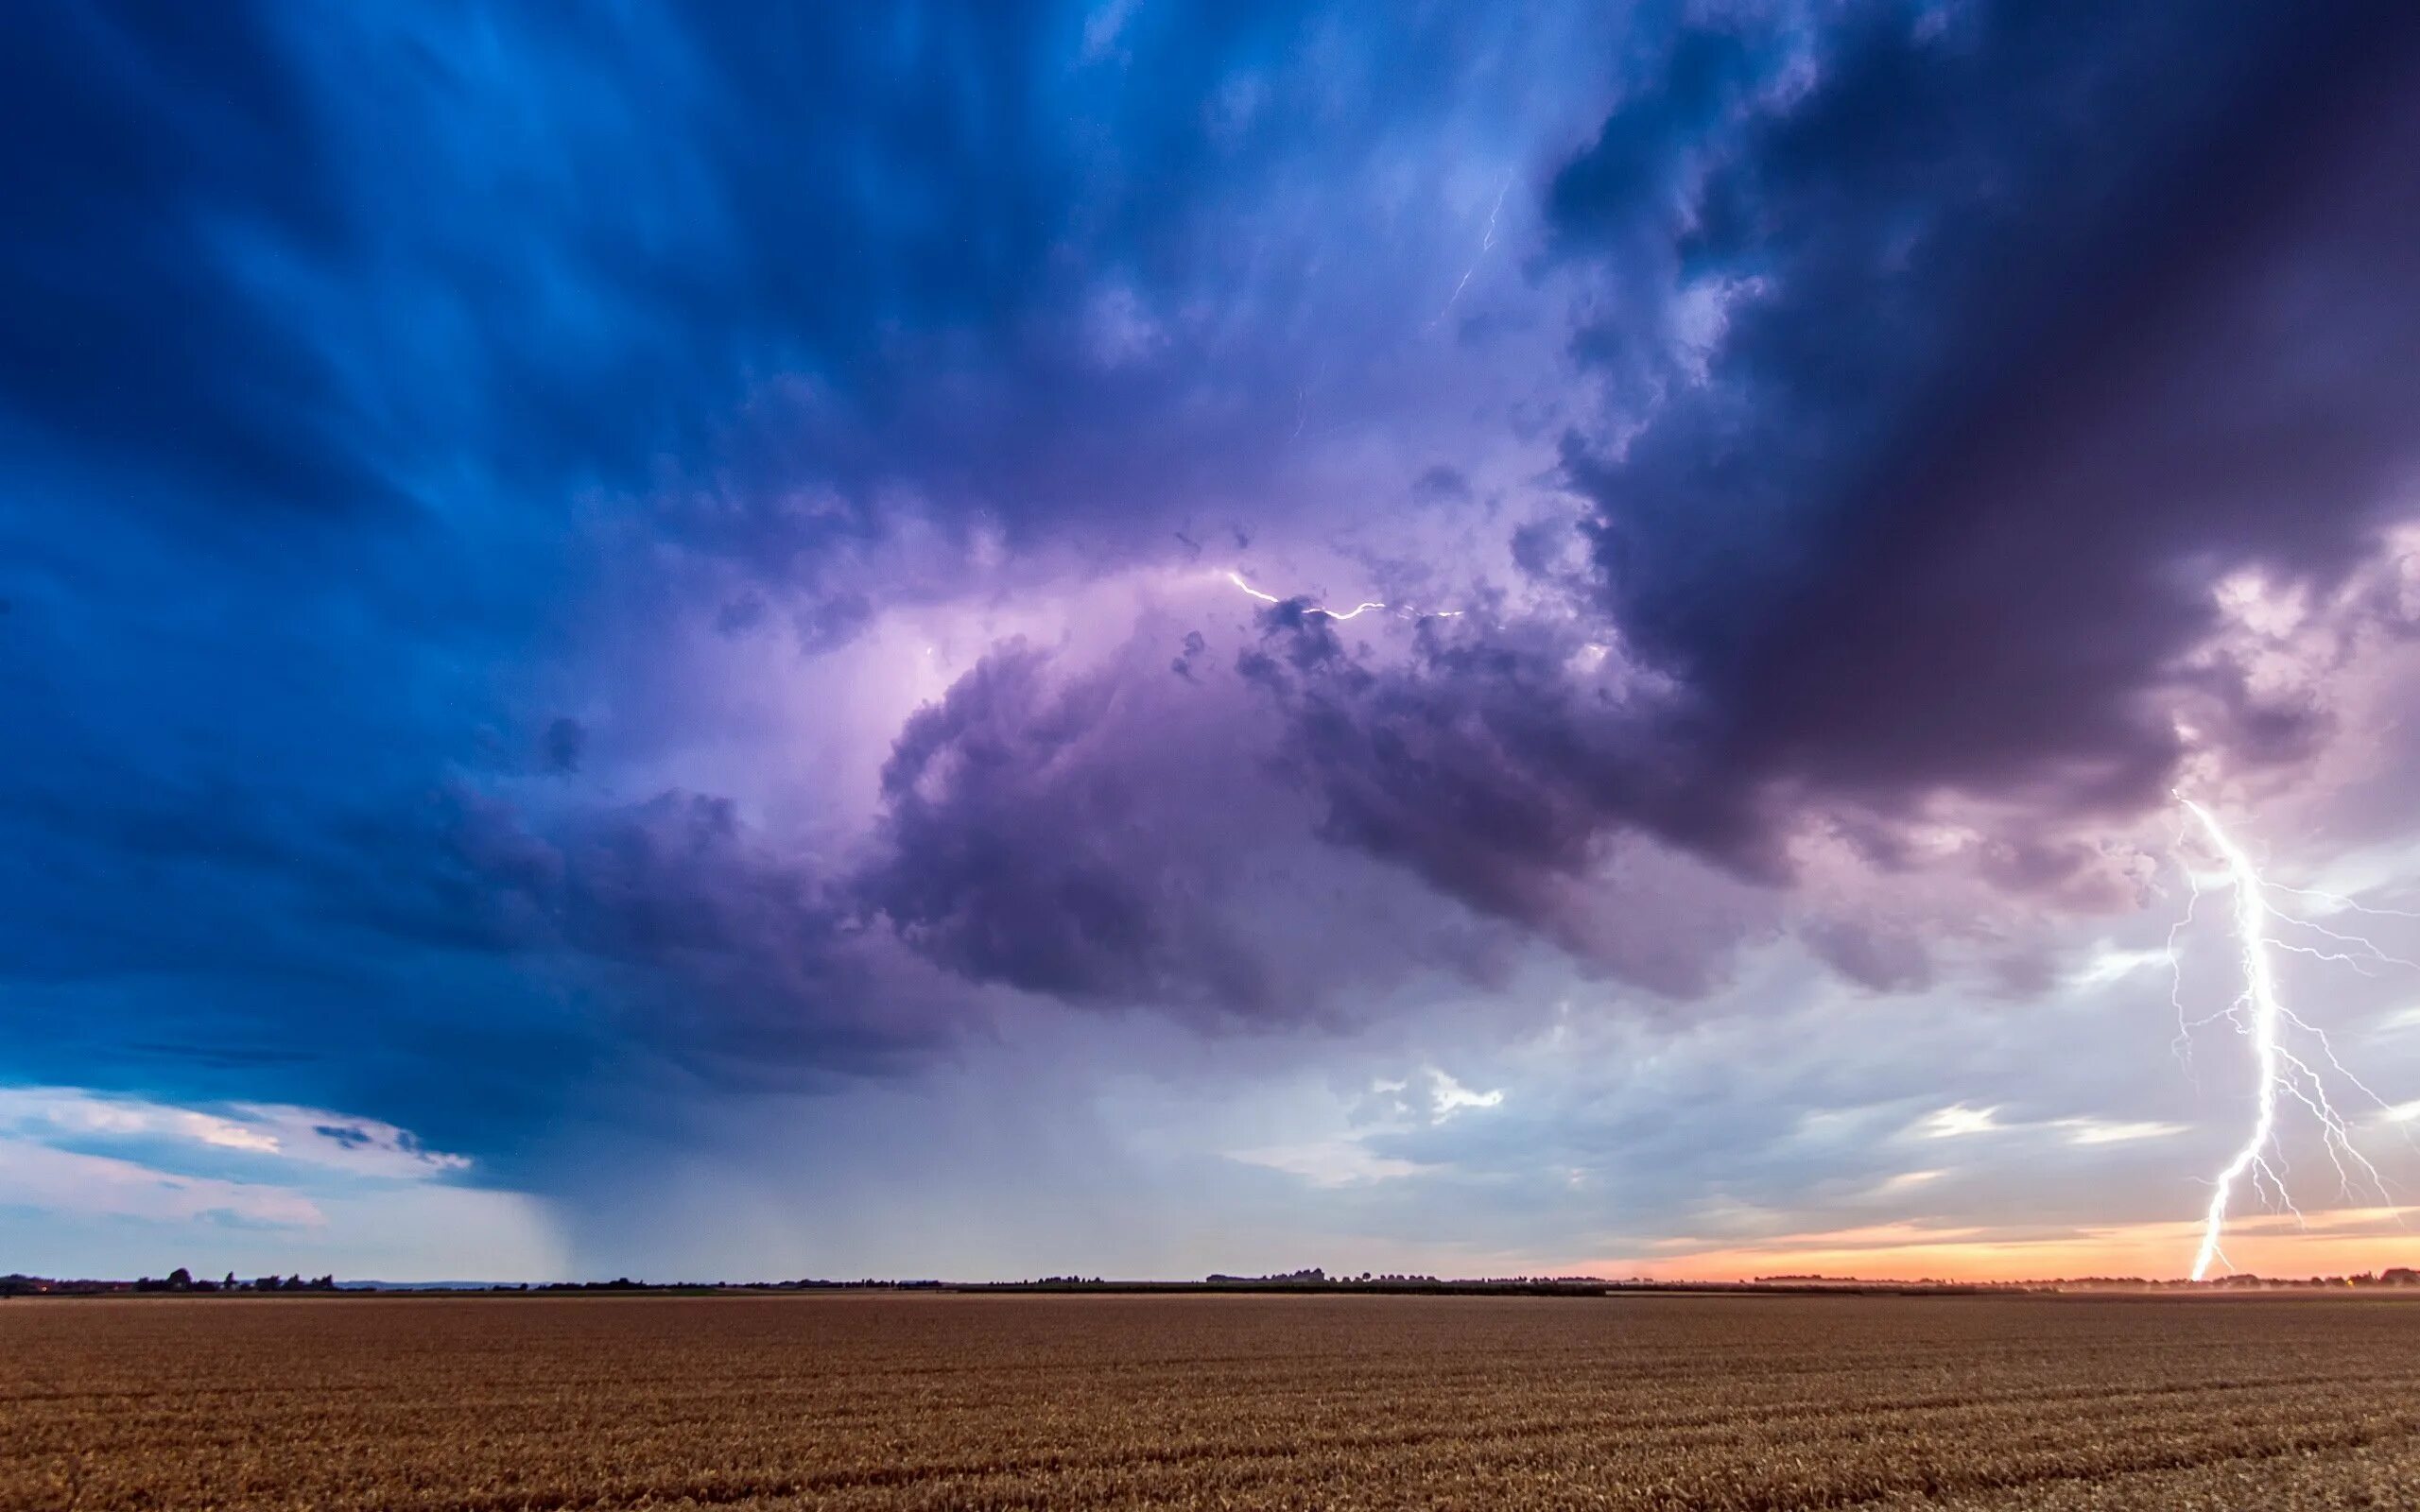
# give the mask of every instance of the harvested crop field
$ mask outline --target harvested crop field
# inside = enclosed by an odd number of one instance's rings
[[[2379,1298],[1081,1297],[941,1295],[679,1298],[48,1299],[0,1304],[0,1508],[1236,1507],[2103,1508],[2420,1506],[2420,1305]]]

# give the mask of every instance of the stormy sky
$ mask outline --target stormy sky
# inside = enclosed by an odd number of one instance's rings
[[[0,1269],[426,1278],[1165,1275],[1299,1267],[1488,1274],[2178,1275],[2253,1104],[2225,871],[2175,795],[2209,804],[2265,868],[2299,1041],[2377,1176],[2294,1118],[2272,1154],[2304,1217],[2247,1187],[2229,1258],[2272,1273],[2410,1263],[2420,1100],[2420,11],[2389,3],[1401,5],[985,4],[877,6],[83,6],[26,14],[5,61],[0,420]]]

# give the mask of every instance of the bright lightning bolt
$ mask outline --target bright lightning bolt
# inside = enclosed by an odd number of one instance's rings
[[[1376,602],[1361,602],[1350,610],[1340,610],[1315,605],[1306,605],[1302,612],[1326,616],[1339,621],[1349,621],[1369,610],[1385,610],[1389,606]],[[1266,603],[1280,604],[1288,600],[1255,588],[1237,572],[1231,570],[1225,574],[1228,580],[1250,596]]]
[[[2256,868],[2204,807],[2180,795],[2180,800],[2195,816],[2227,864],[2236,892],[2235,919],[2246,981],[2246,997],[2253,1009],[2254,1054],[2259,1074],[2256,1120],[2247,1141],[2219,1175],[2205,1215],[2202,1240],[2190,1274],[2194,1280],[2204,1280],[2213,1261],[2221,1258],[2220,1244],[2227,1208],[2236,1182],[2249,1172],[2267,1170],[2266,1152],[2274,1133],[2280,1071],[2277,1041],[2280,1009],[2266,934],[2268,911]]]
[[[2193,816],[2224,865],[2233,893],[2233,921],[2245,986],[2242,993],[2224,1012],[2250,1035],[2257,1077],[2255,1119],[2243,1144],[2217,1175],[2190,1278],[2204,1280],[2213,1262],[2229,1264],[2221,1247],[2225,1218],[2238,1181],[2273,1193],[2287,1211],[2296,1212],[2273,1153],[2282,1097],[2291,1097],[2310,1112],[2321,1125],[2325,1145],[2344,1189],[2349,1191],[2356,1167],[2393,1204],[2376,1167],[2352,1144],[2350,1126],[2329,1099],[2322,1075],[2287,1040],[2290,1029],[2308,1034],[2333,1073],[2383,1108],[2387,1106],[2339,1061],[2325,1036],[2287,1007],[2280,993],[2273,952],[2283,950],[2358,966],[2365,960],[2401,962],[2357,936],[2346,936],[2281,911],[2271,901],[2272,892],[2314,895],[2270,883],[2207,808],[2179,793],[2178,799]],[[2325,950],[2274,937],[2278,924],[2305,928],[2351,950]]]

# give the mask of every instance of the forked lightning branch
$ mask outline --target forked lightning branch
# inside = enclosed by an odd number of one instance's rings
[[[2276,960],[2285,953],[2356,967],[2376,963],[2413,966],[2360,936],[2344,934],[2277,905],[2278,895],[2319,900],[2332,909],[2367,913],[2351,900],[2270,882],[2207,806],[2178,795],[2221,865],[2244,986],[2232,1003],[2198,1021],[2186,1021],[2179,1003],[2182,1032],[2224,1018],[2249,1040],[2254,1072],[2254,1114],[2241,1144],[2215,1176],[2190,1275],[2195,1281],[2205,1279],[2214,1263],[2233,1267],[2221,1247],[2227,1217],[2239,1189],[2246,1187],[2272,1206],[2302,1217],[2287,1183],[2287,1166],[2278,1150],[2280,1115],[2299,1112],[2314,1122],[2342,1195],[2351,1199],[2360,1186],[2375,1192],[2392,1208],[2396,1200],[2377,1167],[2357,1145],[2352,1125],[2338,1105],[2331,1082],[2384,1110],[2388,1105],[2339,1059],[2327,1035],[2287,1005]],[[2186,871],[2197,904],[2204,887],[2188,865]]]

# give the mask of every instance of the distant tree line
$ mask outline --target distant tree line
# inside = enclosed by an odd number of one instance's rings
[[[1564,1295],[1601,1295],[1607,1291],[2007,1293],[2106,1289],[2198,1292],[2277,1289],[2420,1289],[2420,1268],[2397,1267],[2340,1277],[2269,1278],[2240,1273],[2207,1281],[2158,1280],[2136,1277],[2091,1277],[2015,1282],[1914,1281],[1800,1275],[1762,1276],[1752,1281],[1684,1282],[1567,1276],[1442,1280],[1426,1275],[1367,1272],[1331,1277],[1320,1266],[1256,1276],[1213,1273],[1201,1281],[1115,1281],[1070,1273],[1017,1282],[950,1283],[935,1280],[802,1280],[771,1282],[649,1282],[624,1277],[608,1281],[514,1283],[438,1288],[466,1292],[565,1294],[638,1293],[698,1295],[810,1291],[952,1291],[987,1292],[1094,1290],[1122,1292],[1250,1289]],[[373,1286],[340,1287],[333,1276],[269,1275],[240,1281],[232,1272],[213,1282],[179,1266],[164,1278],[123,1280],[62,1280],[18,1273],[0,1275],[0,1297],[46,1295],[189,1294],[317,1294],[380,1290]]]
[[[45,1278],[17,1273],[0,1277],[0,1296],[49,1295],[88,1295],[120,1293],[176,1294],[335,1292],[340,1288],[332,1274],[311,1279],[275,1274],[241,1280],[231,1271],[218,1280],[195,1278],[186,1267],[179,1266],[163,1278],[144,1276],[132,1280]]]

